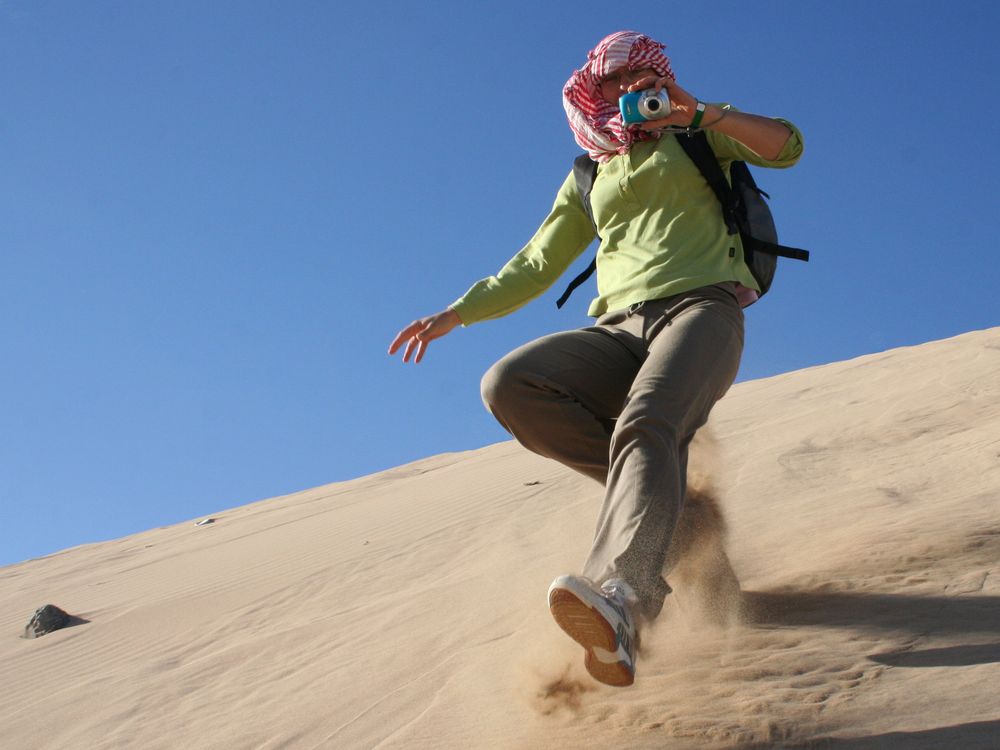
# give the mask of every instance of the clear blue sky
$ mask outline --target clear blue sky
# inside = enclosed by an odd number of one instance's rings
[[[617,4],[604,2],[202,2],[1,0],[0,14],[0,217],[3,269],[0,279],[0,405],[0,564],[202,516],[255,500],[366,474],[433,454],[474,448],[507,438],[480,404],[480,374],[508,349],[544,333],[585,324],[586,287],[559,313],[553,304],[568,276],[544,297],[509,318],[462,329],[434,345],[417,368],[386,356],[387,343],[404,323],[440,309],[504,263],[534,233],[577,152],[560,105],[561,85],[599,37],[629,27],[665,41],[680,83],[699,97],[794,120],[806,134],[806,154],[794,170],[757,173],[770,195],[783,240],[812,250],[810,264],[784,262],[772,294],[750,311],[741,381],[1000,324],[996,203],[1000,5],[990,2],[745,2]]]

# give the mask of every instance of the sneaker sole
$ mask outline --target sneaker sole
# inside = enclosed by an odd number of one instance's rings
[[[549,600],[550,612],[558,625],[572,638],[586,650],[585,666],[589,674],[601,683],[617,687],[624,687],[634,684],[634,674],[625,663],[619,661],[608,663],[600,660],[595,653],[595,648],[611,654],[617,653],[617,637],[610,625],[597,611],[566,589],[558,589],[550,593]]]

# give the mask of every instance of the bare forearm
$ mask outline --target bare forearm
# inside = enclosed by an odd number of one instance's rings
[[[629,91],[650,87],[667,89],[671,102],[671,110],[669,116],[660,120],[645,122],[642,127],[649,130],[656,130],[667,126],[694,127],[714,130],[730,137],[747,147],[766,160],[775,160],[792,134],[791,130],[782,123],[774,119],[724,108],[714,104],[706,104],[701,117],[697,117],[698,100],[669,77],[648,76],[634,82],[628,87]]]
[[[701,125],[703,129],[710,129],[728,136],[741,143],[765,159],[770,160],[776,159],[792,134],[791,130],[778,120],[753,114],[724,109],[716,105],[707,105]]]

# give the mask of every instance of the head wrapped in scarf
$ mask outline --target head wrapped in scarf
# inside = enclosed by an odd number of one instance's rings
[[[655,138],[660,134],[646,132],[636,125],[626,126],[617,105],[605,101],[600,91],[600,81],[608,74],[623,68],[631,70],[652,69],[660,76],[675,79],[668,59],[663,52],[664,45],[634,31],[619,31],[604,38],[588,55],[587,62],[569,78],[563,90],[563,101],[571,129],[577,142],[595,160],[603,162],[618,154],[627,153],[634,141]]]

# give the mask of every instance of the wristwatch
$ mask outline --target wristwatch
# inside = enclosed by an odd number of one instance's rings
[[[697,100],[696,104],[694,116],[689,127],[692,129],[698,128],[704,116],[706,109],[706,103]]]

